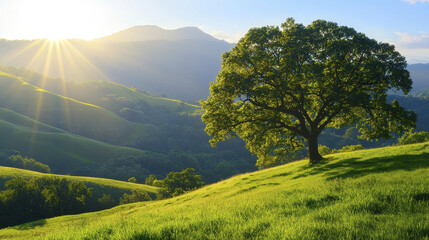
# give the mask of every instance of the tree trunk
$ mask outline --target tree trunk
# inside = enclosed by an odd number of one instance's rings
[[[323,158],[319,153],[318,148],[318,135],[314,136],[311,136],[308,140],[308,155],[310,163],[316,163],[320,162]]]

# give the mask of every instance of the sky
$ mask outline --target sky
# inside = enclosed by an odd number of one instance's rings
[[[0,0],[0,37],[11,40],[22,39],[51,38],[51,39],[78,38],[88,40],[108,35],[133,26],[142,25],[156,25],[166,29],[173,29],[189,26],[196,26],[205,32],[218,38],[231,42],[237,42],[250,28],[270,25],[279,25],[290,17],[295,18],[296,22],[306,25],[317,19],[321,19],[336,22],[340,25],[352,27],[357,30],[378,41],[394,44],[399,52],[406,57],[409,63],[429,63],[429,0],[68,0]]]

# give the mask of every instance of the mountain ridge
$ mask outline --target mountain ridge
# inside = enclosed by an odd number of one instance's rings
[[[135,26],[125,29],[104,37],[93,39],[96,41],[121,42],[130,42],[153,41],[157,41],[161,40],[170,41],[197,40],[204,40],[213,41],[220,40],[204,32],[200,28],[191,26],[168,30],[160,27],[156,25],[142,25],[140,26]]]

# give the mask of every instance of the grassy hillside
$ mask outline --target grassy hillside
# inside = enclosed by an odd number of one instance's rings
[[[179,100],[165,98],[154,96],[144,91],[128,87],[114,82],[106,81],[93,81],[81,82],[69,81],[67,82],[58,78],[53,78],[36,73],[23,68],[16,68],[8,66],[4,66],[0,65],[0,71],[7,73],[11,76],[17,77],[30,84],[57,94],[70,97],[85,102],[91,103],[95,102],[100,103],[94,105],[106,104],[106,98],[113,95],[117,98],[122,98],[135,103],[142,101],[153,107],[157,107],[166,108],[171,111],[192,113],[201,107],[185,103],[182,105]]]
[[[200,108],[199,106],[183,103],[178,100],[152,96],[145,92],[116,83],[107,81],[89,81],[91,82],[70,83],[68,87],[68,91],[71,97],[77,99],[87,102],[92,102],[96,101],[103,105],[103,101],[107,101],[106,96],[111,95],[115,95],[116,98],[122,98],[137,104],[139,101],[143,101],[147,104],[152,107],[165,108],[174,112],[181,112],[192,113]]]
[[[2,149],[10,149],[17,150],[26,156],[30,156],[50,166],[56,171],[60,172],[71,173],[83,167],[93,167],[101,164],[114,155],[122,155],[145,156],[145,152],[138,149],[117,146],[71,134],[67,132],[33,120],[25,116],[4,108],[0,108],[0,145]]]
[[[49,219],[0,230],[0,238],[15,239],[429,239],[429,143],[419,144],[384,148],[329,155],[325,161],[317,165],[309,165],[307,161],[301,161],[261,171],[240,175],[175,198],[161,201],[130,204],[99,212]]]
[[[55,94],[29,84],[26,82],[8,74],[0,72],[0,107],[7,108],[36,120],[67,131],[72,133],[110,143],[123,145],[132,144],[137,136],[144,136],[148,128],[141,124],[132,123],[100,107]]]
[[[15,178],[20,177],[28,179],[31,178],[38,178],[52,176],[63,177],[70,181],[79,181],[85,183],[86,186],[93,189],[92,194],[93,192],[92,198],[96,200],[104,194],[109,194],[114,199],[118,200],[125,193],[129,193],[133,190],[144,191],[150,194],[154,199],[158,189],[157,187],[150,186],[142,184],[132,183],[108,179],[102,178],[84,177],[64,175],[48,174],[41,173],[27,170],[20,169],[0,166],[0,190],[2,190],[4,183],[9,180]]]

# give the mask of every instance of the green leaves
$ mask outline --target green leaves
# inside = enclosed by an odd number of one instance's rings
[[[406,111],[396,103],[386,104],[386,92],[391,89],[407,93],[411,88],[412,82],[406,69],[406,61],[390,44],[379,43],[348,27],[339,26],[335,23],[318,20],[306,27],[297,23],[292,19],[288,19],[281,27],[271,26],[250,29],[232,51],[223,55],[222,67],[215,83],[210,84],[211,96],[205,101],[200,101],[205,112],[202,118],[207,125],[206,132],[213,137],[211,141],[212,145],[229,138],[238,136],[246,142],[248,150],[259,157],[258,165],[272,164],[285,156],[286,152],[303,146],[302,140],[307,140],[311,151],[314,163],[322,158],[317,152],[317,136],[327,127],[340,128],[354,124],[359,124],[364,138],[389,138],[391,132],[402,132],[406,129],[415,125],[416,117],[413,113]]]

